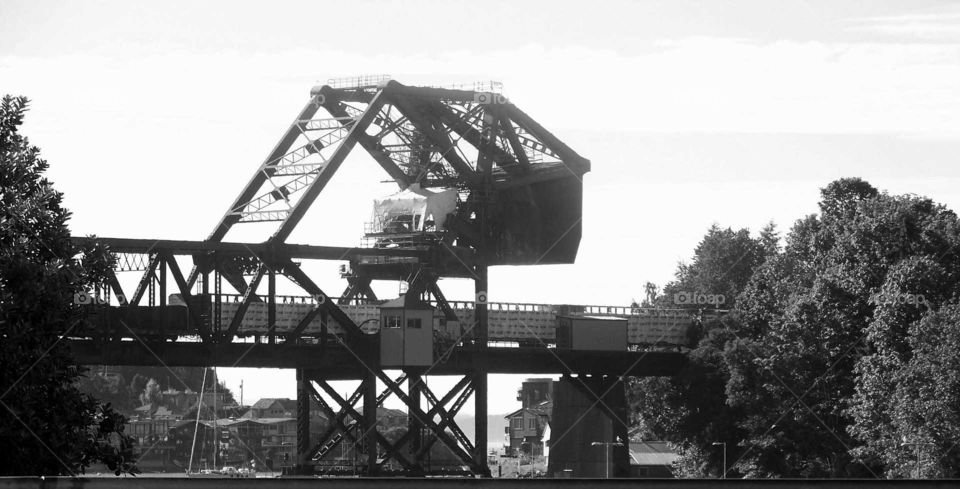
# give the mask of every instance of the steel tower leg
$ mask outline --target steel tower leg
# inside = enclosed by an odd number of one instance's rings
[[[473,377],[475,408],[475,441],[474,460],[481,470],[480,476],[487,477],[491,476],[487,462],[487,400],[487,376],[485,371],[473,371]],[[477,269],[477,274],[475,282],[475,289],[477,294],[475,315],[477,323],[476,328],[478,344],[482,348],[486,348],[488,336],[487,284],[487,266],[482,266]]]
[[[361,424],[363,442],[366,447],[367,456],[366,469],[366,475],[371,476],[376,475],[378,468],[378,455],[377,408],[377,388],[376,384],[377,380],[375,372],[367,371],[364,375],[362,382],[363,396],[363,421]]]
[[[310,439],[310,390],[309,381],[303,369],[296,369],[297,389],[297,450],[296,473],[302,475],[312,473],[312,468],[310,462],[310,452],[311,448]]]
[[[475,447],[474,460],[481,470],[480,477],[491,477],[489,468],[487,464],[487,389],[487,375],[483,372],[478,372],[474,374],[473,382],[475,387]]]
[[[422,445],[422,433],[423,427],[421,422],[415,411],[408,408],[408,429],[411,434],[409,453],[413,456],[413,462],[422,472],[423,464],[422,459],[417,459],[416,454],[420,452]],[[407,379],[410,405],[420,407],[421,403],[422,385],[421,386],[422,378],[419,373],[409,373]]]

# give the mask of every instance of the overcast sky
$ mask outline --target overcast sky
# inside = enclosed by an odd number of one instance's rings
[[[666,283],[712,223],[756,231],[771,219],[786,231],[794,220],[815,211],[819,188],[839,177],[858,176],[889,192],[924,194],[955,209],[960,207],[960,171],[954,161],[960,149],[960,4],[938,1],[694,1],[572,3],[562,2],[271,2],[260,8],[240,2],[162,2],[150,7],[130,2],[61,2],[0,0],[0,93],[29,95],[34,104],[23,130],[51,163],[49,174],[73,213],[73,233],[123,237],[204,239],[306,101],[310,87],[333,77],[385,73],[405,84],[442,84],[497,79],[512,101],[593,163],[584,181],[584,233],[577,265],[503,268],[490,270],[490,300],[624,305],[641,296],[643,282]],[[395,192],[376,163],[355,151],[288,242],[357,246],[373,198]],[[244,377],[247,401],[266,396],[296,397],[292,371],[221,371],[233,390]],[[516,376],[491,380],[491,414],[515,408]],[[311,269],[322,288],[339,292],[343,287],[332,263]],[[471,282],[445,281],[448,298],[472,299]],[[240,230],[229,239],[263,240],[266,236]],[[381,294],[389,296],[396,284],[380,284]]]

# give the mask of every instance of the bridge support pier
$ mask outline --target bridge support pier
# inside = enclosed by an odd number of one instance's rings
[[[548,462],[548,475],[557,476],[568,470],[577,478],[616,478],[629,476],[629,460],[628,417],[624,380],[616,376],[574,376],[564,375],[555,388],[551,426],[550,455]]]

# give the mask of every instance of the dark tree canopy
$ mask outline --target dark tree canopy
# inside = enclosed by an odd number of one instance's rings
[[[719,319],[704,322],[698,344],[689,353],[687,366],[676,376],[669,378],[640,378],[631,382],[629,390],[634,415],[644,438],[664,439],[673,442],[682,455],[680,471],[682,475],[697,477],[718,477],[722,472],[723,451],[711,443],[726,442],[730,451],[734,449],[742,430],[735,424],[740,417],[739,409],[726,404],[726,395],[729,373],[724,356],[725,349],[736,337],[736,332],[742,329],[738,314],[734,313]],[[664,307],[675,307],[674,294],[688,292],[725,296],[721,309],[735,307],[739,296],[757,267],[779,251],[776,228],[771,224],[763,229],[756,239],[745,228],[737,231],[712,226],[695,250],[693,260],[678,267],[675,281],[664,286],[664,294],[656,300],[646,299],[645,305],[654,304]],[[647,285],[647,291],[655,291],[655,286]]]
[[[957,332],[960,328],[957,300],[960,290],[960,224],[955,213],[924,197],[884,194],[860,179],[840,179],[822,189],[819,213],[796,221],[781,250],[770,229],[752,245],[748,233],[710,229],[690,265],[679,268],[676,282],[665,287],[706,287],[736,294],[732,312],[720,323],[706,324],[685,370],[677,377],[636,381],[631,392],[638,423],[654,436],[673,441],[681,451],[680,475],[704,476],[722,473],[721,450],[712,442],[727,442],[731,474],[752,477],[957,477],[960,473],[960,449],[952,444],[960,431]],[[716,265],[733,263],[720,281]],[[916,472],[917,447],[921,453],[920,474]]]
[[[43,175],[49,165],[18,131],[27,110],[28,99],[6,96],[0,104],[0,339],[0,437],[5,447],[17,447],[0,456],[0,475],[57,474],[74,475],[94,462],[103,462],[118,473],[135,471],[129,438],[123,434],[124,418],[110,407],[79,391],[76,384],[83,372],[71,359],[67,348],[57,341],[57,334],[83,326],[83,319],[73,301],[75,295],[102,278],[102,266],[110,261],[104,250],[87,250],[84,260],[76,260],[67,225],[70,213],[62,207],[62,196]]]
[[[92,366],[89,373],[81,379],[80,386],[82,391],[98,399],[109,403],[120,412],[129,413],[141,405],[140,397],[150,380],[154,380],[158,385],[160,391],[174,390],[199,392],[202,386],[207,391],[213,391],[213,379],[217,377],[213,368],[199,367],[157,367],[135,366]],[[216,390],[223,394],[224,403],[228,405],[236,403],[234,395],[221,379]],[[203,377],[205,369],[207,373],[207,383],[203,386]],[[111,375],[100,375],[101,370],[108,370]]]

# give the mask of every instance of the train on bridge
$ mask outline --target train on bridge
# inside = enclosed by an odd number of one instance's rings
[[[712,312],[687,309],[663,309],[639,307],[488,302],[488,341],[528,347],[556,347],[558,318],[575,317],[622,320],[626,344],[633,346],[687,347],[694,339],[703,316]],[[196,328],[188,314],[186,304],[179,294],[171,294],[166,306],[94,306],[94,323],[102,327],[92,329],[91,334],[101,331],[123,332],[129,327],[131,333],[146,339],[162,339],[174,341],[180,337],[196,335]],[[236,334],[239,338],[248,338],[287,334],[295,329],[303,318],[319,305],[317,298],[309,296],[278,296],[273,328],[268,322],[268,306],[266,302],[249,303]],[[448,320],[434,301],[424,301],[434,308],[432,327],[434,337],[451,342],[467,342],[474,339],[476,301],[448,301],[459,320]],[[218,303],[214,297],[198,295],[191,298],[198,304],[202,320],[209,322],[212,330],[226,329],[240,309],[241,295],[223,295]],[[367,334],[377,334],[381,329],[381,307],[379,302],[340,304],[339,308]],[[346,329],[333,318],[317,315],[298,336],[302,338],[319,338],[325,335],[343,335]]]

